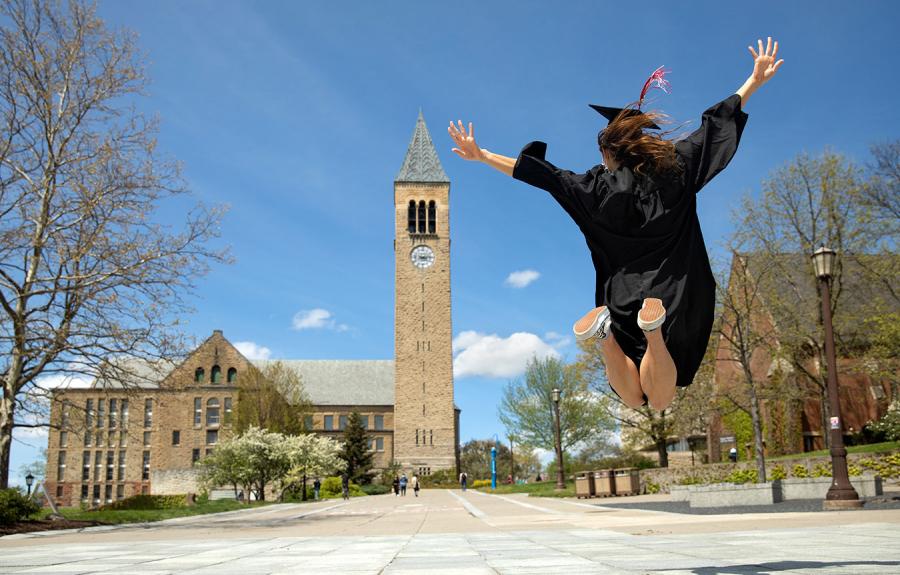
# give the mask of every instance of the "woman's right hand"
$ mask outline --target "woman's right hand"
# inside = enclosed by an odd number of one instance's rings
[[[451,150],[464,160],[479,161],[484,161],[485,157],[482,149],[477,144],[474,137],[473,123],[468,123],[468,133],[460,119],[457,126],[451,121],[447,131],[457,147]]]

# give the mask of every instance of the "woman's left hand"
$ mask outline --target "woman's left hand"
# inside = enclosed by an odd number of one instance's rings
[[[762,39],[758,40],[758,52],[751,46],[747,47],[754,59],[754,68],[751,77],[752,81],[759,86],[764,84],[773,77],[782,64],[784,60],[776,60],[778,49],[778,41],[773,42],[772,38],[768,37],[766,45],[764,49]]]

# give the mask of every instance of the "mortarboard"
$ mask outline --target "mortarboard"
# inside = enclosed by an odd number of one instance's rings
[[[655,70],[645,82],[639,98],[637,108],[626,108],[612,107],[589,104],[590,107],[605,117],[610,122],[616,118],[623,110],[627,110],[626,117],[644,114],[640,109],[646,94],[651,88],[655,87],[660,89],[666,93],[669,93],[669,82],[663,78],[667,72],[662,65]],[[656,123],[652,123],[648,128],[655,129],[661,129]]]

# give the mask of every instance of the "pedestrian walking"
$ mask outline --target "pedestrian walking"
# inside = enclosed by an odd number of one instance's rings
[[[313,483],[314,496],[314,500],[318,501],[320,496],[321,483],[320,478],[316,477]]]
[[[418,477],[415,473],[411,480],[411,485],[414,492],[415,497],[418,497],[420,488],[420,482]]]
[[[400,495],[400,482],[399,477],[395,476],[392,482],[392,488],[396,497]]]
[[[349,483],[349,476],[346,474],[342,474],[342,498],[345,500],[349,500],[350,496]]]
[[[459,477],[459,481],[461,488],[462,492],[467,490],[467,475],[465,472],[461,472]]]
[[[400,495],[405,497],[408,483],[408,479],[405,473],[401,475],[399,481]]]

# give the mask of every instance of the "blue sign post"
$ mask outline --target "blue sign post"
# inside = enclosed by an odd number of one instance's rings
[[[491,489],[495,491],[497,482],[496,477],[496,446],[491,447]]]

